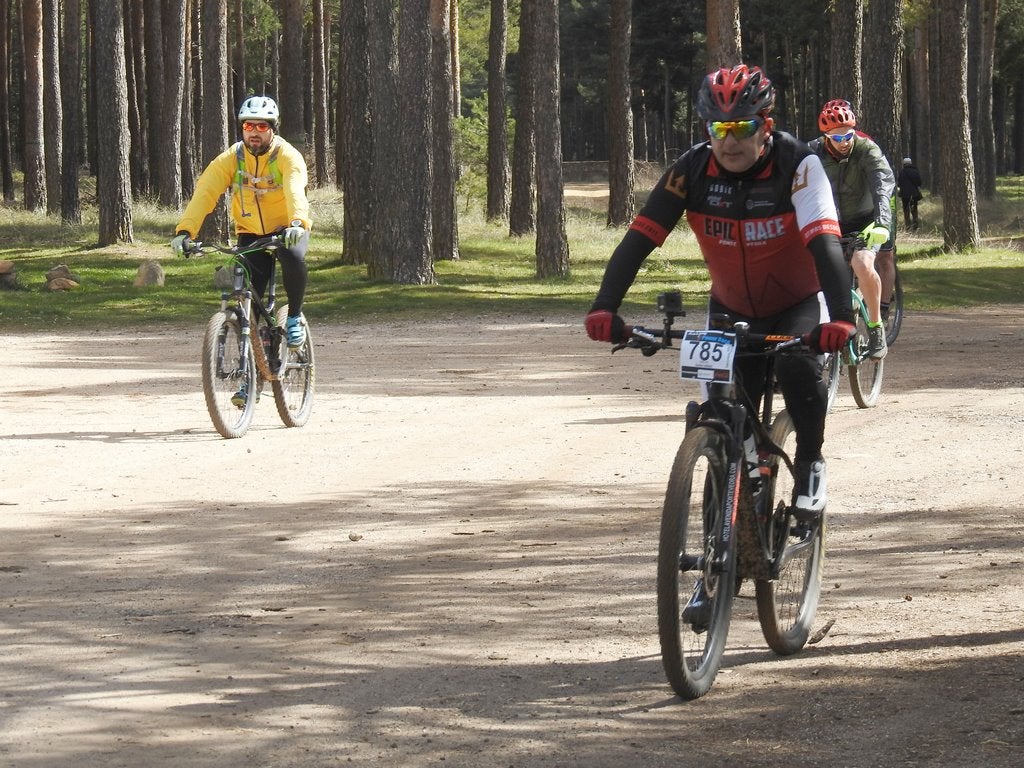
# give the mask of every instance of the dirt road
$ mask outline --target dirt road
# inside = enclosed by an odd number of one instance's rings
[[[778,659],[763,644],[749,587],[739,599],[725,666],[709,696],[688,705],[673,698],[660,669],[654,602],[655,551],[661,495],[680,433],[679,413],[692,392],[673,377],[673,359],[617,353],[585,340],[578,318],[317,328],[318,388],[313,418],[302,430],[283,429],[271,401],[260,402],[252,431],[240,440],[221,440],[206,416],[197,374],[201,324],[190,330],[0,337],[8,367],[0,384],[2,659],[0,663],[0,767],[201,766],[590,766],[1020,766],[1024,752],[1024,536],[1020,468],[1024,466],[1023,309],[997,308],[962,313],[911,314],[888,362],[880,406],[860,412],[844,386],[828,427],[830,540],[819,626],[835,621],[826,638],[793,658]]]

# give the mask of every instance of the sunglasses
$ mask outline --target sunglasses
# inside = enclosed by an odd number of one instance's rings
[[[736,139],[740,140],[748,138],[754,135],[759,128],[763,125],[763,120],[759,118],[751,118],[751,119],[732,121],[707,121],[706,125],[709,135],[716,140],[724,140],[730,131]]]
[[[242,123],[243,130],[248,131],[252,131],[265,132],[271,129],[269,122],[257,122],[247,121]]]
[[[853,139],[855,135],[855,131],[851,129],[847,132],[842,134],[827,134],[828,138],[837,143],[842,143]]]

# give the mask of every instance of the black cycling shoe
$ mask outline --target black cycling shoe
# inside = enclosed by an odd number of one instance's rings
[[[696,584],[692,595],[682,612],[682,621],[690,625],[695,633],[701,633],[707,630],[710,623],[713,604],[704,586],[704,579],[699,579]]]

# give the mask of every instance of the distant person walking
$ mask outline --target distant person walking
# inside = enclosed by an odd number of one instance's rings
[[[923,197],[921,191],[922,179],[919,171],[914,165],[910,157],[904,157],[902,161],[902,167],[898,175],[897,183],[903,209],[904,225],[907,229],[916,231],[920,226],[918,210],[918,203]]]

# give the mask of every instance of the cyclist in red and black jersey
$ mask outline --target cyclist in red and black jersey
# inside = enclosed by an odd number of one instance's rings
[[[628,332],[617,312],[645,257],[662,244],[684,213],[696,236],[711,278],[709,315],[721,313],[749,322],[753,333],[810,334],[819,352],[836,352],[844,346],[853,331],[849,275],[838,240],[839,226],[831,189],[818,157],[791,135],[773,130],[774,86],[759,68],[742,65],[713,71],[704,78],[698,97],[697,112],[706,123],[709,139],[687,150],[664,174],[610,258],[598,295],[586,320],[587,333],[593,340],[619,342]],[[822,455],[827,398],[819,358],[782,356],[776,362],[778,380],[795,427],[797,483],[793,502],[807,516],[819,515],[826,501],[825,464]],[[739,362],[744,382],[763,381],[763,358],[752,358]],[[749,393],[759,401],[761,392]]]

